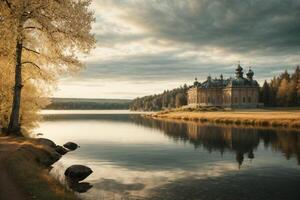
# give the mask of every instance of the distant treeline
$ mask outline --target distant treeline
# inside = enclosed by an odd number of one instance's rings
[[[130,109],[132,110],[136,110],[153,111],[161,110],[164,108],[173,108],[180,107],[187,104],[187,91],[189,87],[185,84],[184,86],[171,90],[167,90],[160,94],[152,95],[134,99],[130,105]]]
[[[300,106],[300,67],[298,66],[297,66],[294,72],[295,73],[289,74],[287,70],[278,76],[273,78],[270,82],[265,81],[260,91],[260,101],[264,103],[265,106],[274,107],[287,107]]]
[[[88,99],[58,98],[55,98],[51,99],[51,103],[52,102],[48,107],[47,105],[46,109],[54,109],[59,110],[57,109],[72,110],[91,110],[102,109],[100,110],[125,109],[123,110],[129,109],[129,107],[131,100],[117,99]]]

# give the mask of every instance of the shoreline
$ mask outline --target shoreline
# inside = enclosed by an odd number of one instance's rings
[[[200,111],[196,112],[190,111],[183,111],[177,110],[163,111],[156,113],[143,115],[143,116],[158,119],[178,120],[199,122],[204,123],[210,123],[226,125],[248,126],[251,127],[279,128],[300,129],[300,110],[270,110],[254,109],[252,110],[242,110],[220,111]]]
[[[9,196],[12,200],[16,199],[20,200],[25,199],[53,200],[66,199],[74,200],[79,199],[72,190],[69,190],[57,180],[49,174],[52,165],[59,160],[62,156],[55,151],[54,147],[38,139],[15,137],[11,137],[0,135],[0,166],[3,171],[1,172],[7,180],[1,180],[0,184],[1,188],[1,192],[3,196]],[[12,183],[7,186],[6,182]]]

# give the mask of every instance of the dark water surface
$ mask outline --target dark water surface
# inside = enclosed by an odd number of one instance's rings
[[[64,156],[54,167],[52,174],[62,179],[63,170],[73,164],[83,164],[92,168],[94,173],[85,180],[92,184],[93,188],[80,196],[84,199],[146,199],[179,200],[183,199],[190,200],[234,200],[245,199],[266,200],[270,199],[281,200],[300,200],[300,132],[284,130],[269,129],[240,128],[227,126],[204,125],[194,122],[180,122],[146,119],[136,114],[130,114],[126,112],[108,111],[78,111],[76,112],[55,112],[45,115],[45,120],[36,131],[44,133],[44,137],[51,139],[61,145],[66,142],[73,141],[80,144],[81,148]]]

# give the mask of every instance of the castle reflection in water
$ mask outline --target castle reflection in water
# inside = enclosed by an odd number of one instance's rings
[[[297,160],[297,161],[300,166],[300,132],[291,130],[262,129],[249,127],[216,126],[216,125],[203,124],[195,122],[187,122],[153,119],[149,119],[139,116],[133,116],[132,121],[137,124],[156,129],[162,130],[164,134],[173,139],[179,141],[192,143],[195,148],[203,147],[210,152],[219,151],[222,155],[225,151],[234,153],[236,156],[236,160],[240,166],[241,166],[245,157],[251,159],[255,159],[255,150],[259,145],[262,142],[265,148],[270,148],[274,151],[282,152],[284,156],[288,159],[294,156]]]

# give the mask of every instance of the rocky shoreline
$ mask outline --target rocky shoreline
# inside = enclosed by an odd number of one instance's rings
[[[77,195],[73,192],[78,192],[80,193],[85,192],[93,186],[85,182],[84,183],[80,182],[92,173],[91,169],[82,165],[75,165],[71,166],[66,170],[65,175],[67,185],[60,184],[58,180],[54,179],[49,173],[52,168],[52,165],[62,158],[63,155],[78,148],[79,146],[71,141],[61,146],[57,145],[51,140],[44,138],[29,138],[7,137],[0,136],[0,143],[1,153],[5,152],[4,164],[8,174],[17,184],[26,196],[34,197],[36,199],[78,199]]]

